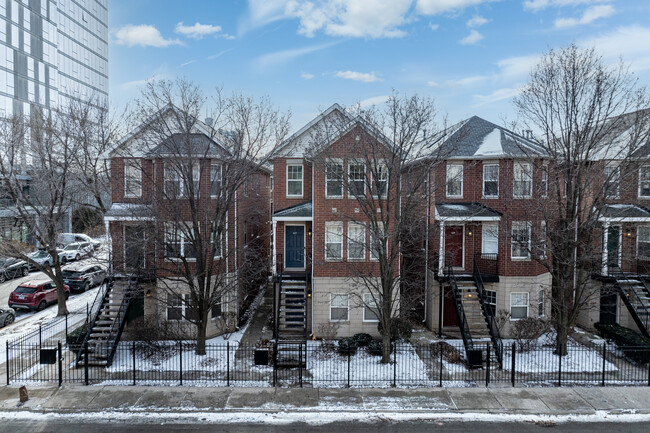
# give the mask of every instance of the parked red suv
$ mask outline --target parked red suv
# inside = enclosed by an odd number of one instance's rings
[[[45,308],[49,305],[57,302],[56,284],[51,280],[39,280],[26,282],[20,285],[10,294],[8,304],[10,308],[18,309],[41,310]],[[69,297],[70,289],[66,284],[64,287],[66,300]]]

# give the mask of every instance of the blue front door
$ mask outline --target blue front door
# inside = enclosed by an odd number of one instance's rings
[[[299,268],[301,269],[305,267],[304,258],[304,226],[286,226],[285,233],[285,243],[286,265],[287,268]]]

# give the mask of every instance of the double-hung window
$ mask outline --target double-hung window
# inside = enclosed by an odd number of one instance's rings
[[[222,254],[222,235],[214,225],[214,222],[211,227],[210,239],[214,254],[213,258],[221,258]]]
[[[378,163],[376,166],[376,172],[373,181],[373,195],[377,197],[387,197],[388,181],[388,167],[383,163]]]
[[[498,254],[498,223],[486,223],[488,222],[482,224],[482,254]]]
[[[363,197],[365,194],[365,165],[362,163],[357,163],[351,162],[349,164],[348,181],[349,197]]]
[[[326,164],[326,171],[325,175],[326,179],[326,198],[343,198],[343,164],[339,162],[331,161]]]
[[[650,226],[639,226],[637,230],[637,256],[648,258],[650,258]]]
[[[165,257],[169,259],[177,259],[183,257],[187,259],[196,259],[195,237],[189,233],[194,231],[186,226],[188,223],[183,224],[183,228],[180,224],[171,223],[167,223],[165,227]]]
[[[483,197],[490,198],[497,198],[499,194],[499,164],[487,164],[483,166]]]
[[[302,164],[287,164],[287,197],[303,197],[303,188],[304,172]]]
[[[185,294],[179,295],[171,293],[167,293],[167,320],[196,320],[197,316],[197,312],[191,296],[190,294]]]
[[[223,298],[220,297],[216,298],[212,305],[211,310],[211,318],[214,319],[221,317],[222,317],[223,313],[223,308],[222,299]]]
[[[606,198],[619,198],[620,182],[620,171],[618,165],[607,165],[604,167],[605,195]]]
[[[541,258],[545,258],[547,253],[547,228],[546,221],[542,221],[540,225],[539,248],[539,253]]]
[[[210,166],[210,196],[213,198],[219,197],[221,195],[222,187],[222,165],[217,163],[212,163]]]
[[[370,261],[378,261],[379,259],[383,243],[386,242],[386,254],[388,250],[387,240],[385,238],[385,232],[383,222],[377,222],[377,228],[376,226],[377,233],[373,233],[371,229],[370,234]]]
[[[514,173],[513,196],[517,198],[528,198],[532,196],[532,168],[530,163],[514,162]]]
[[[371,293],[367,293],[363,295],[364,310],[363,315],[363,322],[379,322],[379,309],[377,303],[375,299]]]
[[[164,191],[167,198],[176,198],[181,196],[183,192],[183,186],[182,177],[179,172],[177,167],[170,163],[164,163]]]
[[[485,290],[486,306],[489,313],[492,317],[496,317],[497,293],[496,291],[489,290]]]
[[[512,223],[511,250],[511,259],[529,259],[530,257],[531,227],[529,222],[516,221]]]
[[[446,174],[446,197],[463,197],[463,164],[448,164]]]
[[[326,260],[341,260],[343,256],[342,254],[343,248],[343,222],[326,222],[325,227],[325,256]]]
[[[191,166],[192,177],[192,181],[191,186],[188,186],[188,189],[185,195],[189,196],[192,192],[195,197],[199,197],[200,185],[200,163],[193,163]]]
[[[140,197],[142,194],[142,171],[138,160],[130,158],[124,160],[124,193],[125,197]]]
[[[526,292],[514,292],[510,294],[510,311],[511,319],[523,319],[528,317],[529,299],[529,294]]]
[[[545,291],[541,288],[538,292],[538,317],[540,317],[541,318],[545,316]]]
[[[349,294],[330,294],[330,321],[334,322],[345,321],[349,320]]]
[[[547,197],[548,193],[548,166],[549,165],[545,164],[542,167],[541,178],[540,193],[541,197]]]
[[[352,261],[365,260],[365,253],[366,249],[365,240],[365,226],[361,224],[349,223],[348,226],[348,260]]]
[[[644,198],[650,198],[650,165],[646,166],[642,166],[639,170],[639,177],[638,196]]]

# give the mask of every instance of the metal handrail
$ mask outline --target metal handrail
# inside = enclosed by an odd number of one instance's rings
[[[630,295],[630,291],[621,284],[622,279],[629,280],[630,275],[624,272],[618,264],[610,264],[610,268],[617,270],[614,272],[607,272],[614,278],[616,286],[622,299],[628,310],[632,313],[632,317],[644,336],[650,338],[649,322],[650,318],[650,311],[643,301],[638,296],[635,291],[636,302],[633,305]],[[639,305],[642,310],[642,314],[646,317],[642,321],[637,310]],[[639,278],[637,278],[646,291],[647,289],[645,283]]]
[[[101,312],[101,305],[103,305],[110,292],[112,288],[112,277],[109,283],[106,283],[103,287],[103,289],[98,290],[98,291],[92,305],[89,310],[89,314],[86,318],[84,325],[89,325],[86,332],[81,348],[86,347],[89,337],[96,322]],[[80,360],[84,350],[79,350],[75,361],[75,365],[79,365]],[[88,323],[88,319],[91,314],[93,317],[92,322]],[[96,310],[93,316],[93,310],[96,308],[98,309]]]
[[[137,281],[133,284],[129,283],[128,289],[124,294],[120,304],[120,307],[114,321],[113,321],[109,335],[108,341],[111,345],[111,351],[107,359],[107,365],[110,366],[114,357],[117,347],[117,343],[119,342],[119,338],[124,328],[126,318],[126,314],[136,291],[133,287],[137,285]]]
[[[502,366],[503,343],[498,326],[496,324],[496,319],[487,307],[487,302],[483,280],[480,269],[477,265],[477,254],[474,257],[474,269],[473,274],[476,285],[477,291],[484,316],[486,320],[491,338],[499,364]]]
[[[447,267],[447,274],[456,308],[455,308],[464,345],[467,352],[473,349],[473,342],[461,298],[458,290],[456,278],[454,274],[452,265],[450,263]]]

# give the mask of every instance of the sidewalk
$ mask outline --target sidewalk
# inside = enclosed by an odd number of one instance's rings
[[[0,418],[13,413],[35,413],[88,414],[111,411],[136,414],[175,413],[261,413],[362,413],[371,414],[390,413],[435,414],[455,416],[462,414],[518,414],[556,416],[577,415],[597,417],[631,414],[650,421],[650,387],[585,387],[563,388],[441,388],[419,389],[326,389],[300,388],[219,388],[185,387],[67,386],[59,388],[50,386],[28,386],[29,400],[24,404],[19,404],[19,388],[2,386],[0,390]]]

